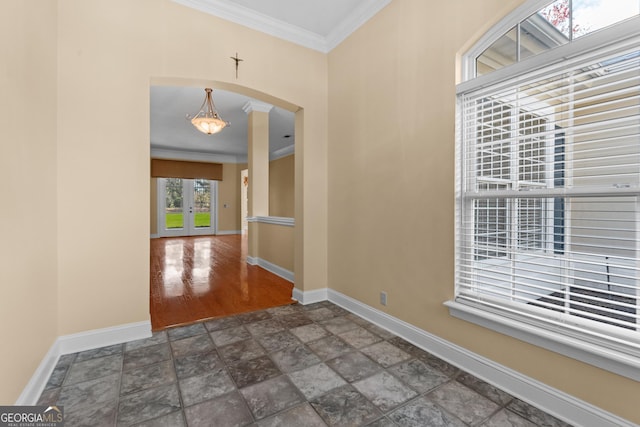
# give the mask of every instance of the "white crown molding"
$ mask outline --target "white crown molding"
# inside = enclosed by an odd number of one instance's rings
[[[269,160],[272,161],[280,159],[293,154],[295,153],[295,145],[293,142],[291,145],[281,148],[270,153]]]
[[[362,4],[349,15],[335,28],[330,32],[326,38],[327,52],[332,50],[375,15],[379,12],[391,2],[391,0],[372,0]]]
[[[165,159],[191,161],[202,161],[222,163],[237,164],[247,163],[248,160],[246,155],[229,155],[201,152],[187,151],[159,148],[152,147],[150,151],[151,158],[160,159]],[[295,153],[295,143],[274,151],[268,156],[270,161],[279,159]]]
[[[157,148],[152,147],[150,151],[151,158],[160,159],[165,159],[191,161],[210,162],[234,164],[243,164],[248,162],[247,155],[229,155],[201,152],[175,150],[171,149]],[[295,143],[290,145],[271,152],[268,159],[271,161],[279,159],[295,153]]]
[[[183,5],[218,17],[291,42],[308,48],[326,53],[328,52],[326,41],[323,37],[315,33],[287,23],[273,18],[240,5],[234,4],[230,2],[218,0],[172,0],[175,2]]]
[[[228,1],[218,0],[173,0],[174,2],[262,32],[323,53],[328,53],[368,20],[388,4],[392,0],[374,0],[364,3],[349,15],[326,37],[316,33],[276,19],[243,6]]]
[[[186,151],[151,147],[150,154],[151,158],[160,159],[169,159],[176,160],[208,162],[227,163],[237,164],[238,163],[246,163],[246,156],[227,155],[202,152]]]
[[[245,113],[248,114],[255,111],[260,112],[268,113],[273,107],[273,105],[259,101],[255,100],[249,100],[244,104],[242,108]]]
[[[334,290],[328,289],[327,296],[328,300],[365,319],[389,331],[424,350],[491,384],[520,399],[531,404],[556,417],[577,426],[610,427],[633,427],[635,424],[561,391],[540,382],[423,330]]]

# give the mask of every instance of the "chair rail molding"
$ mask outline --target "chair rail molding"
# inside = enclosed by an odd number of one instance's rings
[[[247,217],[247,222],[254,223],[261,223],[277,225],[293,227],[295,226],[295,219],[287,217],[265,216],[253,216],[251,217]]]

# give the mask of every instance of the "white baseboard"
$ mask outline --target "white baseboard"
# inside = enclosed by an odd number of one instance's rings
[[[15,403],[18,406],[28,406],[36,404],[50,377],[56,365],[60,355],[58,341],[56,340],[44,357],[37,368]]]
[[[242,234],[242,231],[240,230],[222,230],[216,232],[216,235],[237,235]]]
[[[330,289],[327,292],[328,300],[365,319],[389,331],[422,349],[495,386],[514,396],[535,406],[552,415],[573,425],[588,427],[631,427],[636,425],[615,415],[524,375],[445,340],[343,294]]]
[[[151,321],[143,321],[118,326],[94,330],[58,337],[44,357],[16,402],[15,405],[35,405],[46,385],[61,355],[83,351],[145,338],[151,337]]]
[[[219,236],[224,235],[237,235],[242,234],[242,230],[223,230],[221,231],[217,231],[215,235]],[[150,235],[150,239],[155,239],[163,237],[158,233],[154,233]]]
[[[257,265],[274,274],[294,284],[294,273],[279,266],[263,259],[257,257]]]
[[[327,288],[309,291],[304,291],[294,288],[292,297],[304,305],[328,300],[369,321],[473,375],[571,424],[587,427],[637,427],[635,424],[513,370],[465,349],[336,291]],[[148,320],[119,326],[83,332],[59,337],[53,344],[34,373],[26,387],[16,401],[15,405],[35,405],[57,363],[60,355],[151,337],[151,325]]]
[[[257,265],[274,274],[294,284],[294,273],[279,266],[263,259],[258,257],[246,256],[246,262],[250,265]]]
[[[149,320],[133,323],[100,329],[87,331],[69,335],[62,336],[57,339],[60,355],[78,352],[140,339],[151,337],[151,324]]]
[[[328,299],[327,288],[320,289],[309,291],[303,291],[299,289],[294,287],[292,294],[292,298],[296,300],[301,304],[306,305],[318,302],[325,301]]]

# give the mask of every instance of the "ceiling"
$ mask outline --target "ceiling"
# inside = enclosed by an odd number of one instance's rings
[[[178,3],[292,42],[327,53],[393,0],[172,0]]]
[[[203,134],[193,126],[187,116],[192,117],[198,112],[205,98],[204,88],[188,87],[152,86],[150,94],[151,104],[150,132],[152,155],[156,157],[181,158],[189,160],[199,159],[233,163],[246,162],[248,143],[248,117],[243,108],[252,98],[232,92],[213,89],[213,100],[220,117],[230,124],[220,132],[212,135]],[[294,113],[274,106],[269,113],[269,150],[273,159],[293,153],[294,137]]]
[[[178,3],[324,53],[328,52],[388,4],[390,0],[173,0]],[[151,147],[153,157],[160,157],[211,160],[223,162],[246,162],[248,117],[242,108],[251,98],[236,93],[214,89],[213,98],[220,117],[231,124],[217,134],[207,135],[198,132],[186,117],[197,113],[205,97],[204,88],[153,86],[150,93],[151,123]],[[270,142],[271,157],[275,158],[292,153],[294,141],[294,113],[275,107],[269,112]]]

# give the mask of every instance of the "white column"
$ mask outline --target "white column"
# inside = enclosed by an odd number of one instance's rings
[[[248,212],[249,216],[269,216],[269,111],[273,108],[272,105],[256,101],[249,101],[243,106],[243,110],[249,115],[248,126],[248,158],[249,180],[249,201]]]
[[[272,105],[253,100],[248,102],[243,106],[243,110],[248,114],[248,168],[249,180],[248,203],[248,217],[269,216],[269,112],[273,107]],[[248,226],[248,255],[250,259],[259,259],[258,248],[259,223],[252,222]]]

